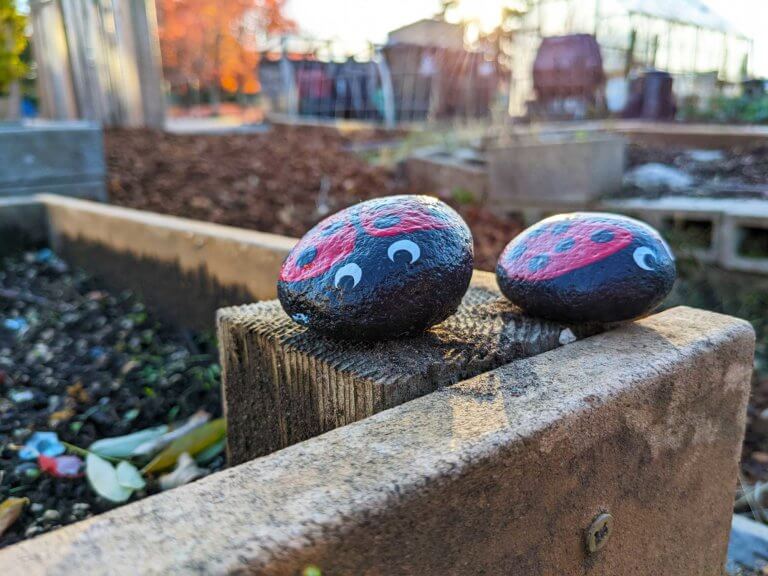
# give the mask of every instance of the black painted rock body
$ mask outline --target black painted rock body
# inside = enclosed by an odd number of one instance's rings
[[[648,314],[659,305],[672,288],[676,275],[674,258],[669,248],[657,231],[642,222],[622,216],[600,213],[576,213],[555,216],[544,220],[525,230],[506,247],[499,259],[496,271],[499,286],[505,295],[529,314],[566,322],[608,322],[628,320]]]
[[[473,267],[473,246],[470,230],[458,214],[441,201],[425,196],[394,196],[363,202],[329,217],[310,230],[290,252],[282,267],[278,284],[278,296],[285,311],[295,322],[331,335],[351,339],[384,339],[422,331],[442,321],[455,312],[470,283]]]

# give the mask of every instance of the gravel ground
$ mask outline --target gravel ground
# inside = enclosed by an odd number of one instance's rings
[[[0,547],[116,506],[96,496],[84,479],[59,479],[40,472],[34,463],[21,462],[17,450],[34,431],[55,431],[61,440],[85,449],[96,439],[122,435],[145,428],[182,420],[202,408],[216,418],[221,415],[219,371],[213,337],[176,330],[156,323],[131,293],[108,293],[83,272],[71,269],[47,249],[3,261],[0,265],[0,457],[0,502],[9,496],[26,497],[31,501],[20,518],[0,539]],[[207,467],[213,471],[224,466],[223,455]],[[158,490],[152,482],[135,499]]]

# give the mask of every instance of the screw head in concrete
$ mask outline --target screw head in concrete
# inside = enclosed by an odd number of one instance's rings
[[[595,553],[603,549],[612,535],[614,522],[611,514],[607,513],[602,513],[595,518],[588,528],[585,535],[587,549],[590,554]]]

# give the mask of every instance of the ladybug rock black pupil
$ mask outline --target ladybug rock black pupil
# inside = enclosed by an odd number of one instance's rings
[[[315,259],[317,255],[317,249],[313,246],[308,248],[307,248],[301,253],[297,259],[296,263],[298,267],[305,267],[310,265]]]

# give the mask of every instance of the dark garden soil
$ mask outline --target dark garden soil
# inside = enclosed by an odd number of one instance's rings
[[[256,134],[210,135],[179,135],[141,130],[113,130],[107,132],[105,140],[110,198],[113,204],[296,237],[300,237],[324,216],[360,201],[374,197],[406,193],[439,194],[438,190],[414,190],[392,169],[374,165],[346,148],[351,144],[362,141],[392,138],[391,134],[370,131],[345,134],[326,128],[275,126],[268,132]],[[476,267],[493,271],[498,253],[521,228],[517,220],[499,216],[473,203],[461,204],[449,198],[443,198],[462,214],[475,235]]]
[[[39,469],[34,462],[22,462],[17,449],[36,431],[55,431],[63,441],[85,449],[96,439],[121,435],[153,426],[179,421],[202,409],[217,417],[221,415],[219,375],[215,346],[211,336],[182,332],[156,323],[132,293],[111,293],[101,289],[98,283],[81,271],[71,270],[48,249],[1,261],[0,266],[0,463],[0,502],[11,496],[30,499],[21,516],[0,538],[0,547],[106,510],[116,506],[96,496],[84,478],[67,479],[53,477]],[[224,456],[220,456],[206,466],[211,471],[224,467]],[[133,500],[158,490],[150,481],[146,489],[133,495]]]

